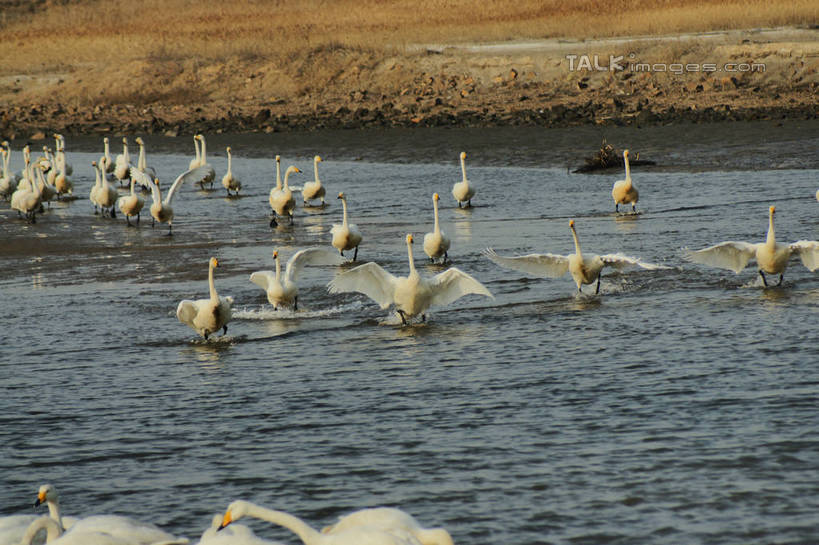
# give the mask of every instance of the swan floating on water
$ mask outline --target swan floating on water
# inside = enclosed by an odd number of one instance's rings
[[[475,194],[475,188],[471,186],[467,178],[466,171],[465,160],[467,155],[465,151],[460,152],[460,161],[462,172],[462,180],[454,184],[452,191],[453,196],[458,203],[459,208],[461,207],[461,203],[466,203],[466,207],[471,207],[471,199]]]
[[[281,274],[281,264],[277,250],[272,253],[275,263],[275,272],[267,270],[254,272],[250,276],[250,281],[265,290],[268,300],[277,311],[280,307],[292,306],[294,311],[297,310],[298,296],[298,287],[296,283],[298,278],[305,266],[310,265],[339,265],[345,262],[344,258],[334,252],[324,248],[308,248],[296,252],[287,262],[284,275]]]
[[[373,262],[364,264],[336,276],[328,285],[330,293],[359,292],[374,300],[383,310],[393,304],[404,325],[408,324],[414,316],[420,315],[425,321],[425,313],[431,306],[444,306],[468,294],[476,294],[494,298],[486,287],[470,275],[456,268],[451,268],[431,278],[422,278],[414,266],[412,251],[413,235],[407,234],[406,239],[409,261],[409,275],[405,277],[396,277]]]
[[[364,526],[377,528],[388,531],[398,529],[411,533],[422,545],[454,545],[450,533],[442,528],[423,528],[412,515],[396,508],[379,507],[359,510],[341,517],[337,523],[322,529],[322,533],[331,534],[338,533],[357,526]]]
[[[450,246],[450,240],[440,228],[439,223],[439,216],[438,205],[439,197],[438,193],[433,193],[434,219],[434,227],[432,232],[425,234],[423,242],[423,249],[433,263],[436,258],[443,257],[442,263],[445,263],[447,259],[447,253]]]
[[[493,249],[488,248],[483,252],[486,257],[502,267],[542,277],[548,277],[557,278],[569,271],[576,284],[578,293],[582,293],[581,285],[590,285],[596,281],[595,293],[599,293],[601,272],[604,267],[609,266],[619,269],[636,266],[651,270],[666,268],[662,266],[643,262],[638,258],[634,258],[618,254],[599,255],[587,253],[582,253],[575,226],[574,220],[570,220],[569,225],[573,237],[576,253],[567,255],[547,254],[531,254],[523,256],[507,257],[498,255]]]
[[[794,255],[799,255],[804,266],[812,272],[819,268],[819,242],[815,241],[802,240],[789,244],[776,243],[774,223],[775,207],[770,205],[769,212],[769,224],[766,241],[762,243],[752,243],[732,241],[727,241],[696,251],[687,252],[686,257],[689,261],[731,270],[738,274],[744,269],[752,258],[756,260],[758,271],[766,288],[768,284],[764,273],[779,274],[779,281],[777,285],[781,285],[789,259]]]
[[[636,213],[636,204],[639,198],[638,190],[633,185],[630,173],[629,156],[629,150],[623,150],[623,155],[625,166],[625,179],[615,182],[612,189],[612,196],[614,200],[616,212],[619,212],[619,204],[632,204],[632,211]]]
[[[348,213],[345,193],[340,192],[337,198],[342,200],[343,214],[342,224],[333,224],[330,230],[332,237],[331,245],[343,256],[343,251],[348,250],[355,249],[353,259],[356,262],[358,249],[363,237],[356,224],[352,224],[348,223]]]
[[[231,309],[233,302],[233,297],[220,297],[216,290],[214,280],[214,269],[220,265],[216,257],[211,257],[209,261],[209,275],[208,280],[210,295],[209,299],[191,300],[182,300],[177,307],[177,316],[180,321],[193,329],[207,340],[210,335],[221,329],[223,330],[223,334],[227,334],[227,326],[232,316]]]

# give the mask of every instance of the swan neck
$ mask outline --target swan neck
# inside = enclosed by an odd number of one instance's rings
[[[63,527],[63,521],[61,516],[61,512],[59,504],[57,501],[48,501],[47,503],[49,511],[49,517],[57,523],[62,530]]]
[[[275,260],[275,268],[276,278],[279,282],[280,281],[281,273],[281,262],[278,256]]]
[[[347,206],[346,199],[342,199],[343,215],[343,220],[342,225],[346,228],[348,225],[348,219]]]
[[[576,255],[579,257],[582,257],[582,254],[578,236],[573,226],[571,229],[574,242],[575,246]]]
[[[408,251],[409,267],[410,275],[412,275],[417,274],[414,262],[411,243],[408,240],[407,245]]]
[[[37,519],[29,525],[21,541],[21,545],[31,545],[35,537],[41,530],[45,529],[47,533],[46,542],[47,543],[55,540],[61,536],[63,532],[61,524],[60,524],[51,517],[44,516]]]
[[[144,171],[144,170],[146,166],[146,161],[144,148],[144,144],[140,142],[139,146],[140,148],[138,162],[138,167],[140,171]]]
[[[282,189],[282,185],[281,168],[280,161],[276,161],[276,188],[280,190]]]
[[[440,232],[439,221],[439,210],[438,203],[437,199],[434,199],[434,233],[437,234]]]
[[[210,297],[211,301],[216,302],[219,300],[217,291],[216,290],[214,280],[214,268],[212,264],[209,267],[209,283]]]
[[[227,169],[228,173],[230,173],[232,168],[232,154],[229,152],[227,153],[228,157],[228,165]]]
[[[466,168],[465,163],[465,159],[463,156],[460,161],[461,162],[462,176],[462,181],[467,182]]]
[[[206,162],[206,142],[204,138],[204,136],[201,140],[201,160],[204,165]]]
[[[314,179],[317,184],[320,183],[318,171],[318,161],[315,161],[314,164]]]
[[[625,172],[626,180],[628,184],[631,184],[630,170],[630,166],[628,156],[624,157],[625,168]]]
[[[766,244],[770,246],[775,246],[775,235],[774,218],[774,214],[770,212],[769,217],[769,227],[766,240]]]
[[[283,187],[284,190],[289,190],[289,176],[291,171],[289,170],[285,172]]]
[[[265,508],[250,504],[247,509],[247,515],[256,518],[282,526],[296,534],[302,541],[306,545],[312,545],[318,542],[321,534],[299,518],[284,512]]]

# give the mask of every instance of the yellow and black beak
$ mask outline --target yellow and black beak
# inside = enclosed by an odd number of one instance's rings
[[[37,507],[46,502],[46,495],[45,491],[38,492],[38,496],[34,504],[34,507]]]
[[[233,521],[230,510],[228,510],[225,514],[223,518],[223,520],[221,524],[217,530],[221,530],[229,525]]]

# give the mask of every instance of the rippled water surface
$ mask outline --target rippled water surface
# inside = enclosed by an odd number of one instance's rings
[[[457,544],[614,543],[814,543],[819,535],[819,344],[819,276],[792,260],[782,287],[764,290],[753,266],[738,274],[684,262],[683,251],[727,240],[763,241],[769,205],[776,205],[778,240],[819,239],[819,124],[806,122],[622,129],[527,129],[340,132],[209,137],[207,151],[220,179],[226,168],[224,145],[233,145],[235,172],[246,186],[239,199],[186,186],[176,198],[174,236],[150,225],[147,207],[139,228],[95,215],[87,198],[102,145],[96,137],[67,140],[78,200],[53,205],[31,226],[0,203],[0,294],[2,298],[0,425],[0,514],[29,513],[40,483],[58,485],[66,514],[121,513],[195,539],[233,499],[241,498],[291,512],[320,528],[349,510],[376,505],[400,506],[426,525],[449,528]],[[432,312],[427,323],[407,328],[362,295],[328,295],[325,285],[342,268],[310,267],[302,277],[298,312],[273,310],[248,274],[273,267],[272,250],[287,258],[300,248],[329,244],[328,228],[342,217],[338,191],[347,193],[351,218],[365,234],[358,260],[374,260],[395,274],[407,274],[406,233],[421,237],[432,228],[432,192],[441,193],[441,225],[452,239],[452,263],[485,283],[496,299],[470,296]],[[599,295],[576,295],[572,278],[540,279],[498,268],[479,253],[486,246],[505,254],[573,252],[568,219],[574,219],[584,251],[619,252],[669,267],[661,270],[606,271]],[[622,174],[579,175],[566,172],[595,150],[602,135],[661,164],[632,173],[641,197],[638,215],[615,216],[610,187]],[[312,155],[321,154],[320,174],[330,197],[326,208],[298,206],[294,224],[270,229],[267,199],[276,153],[305,172],[290,181],[298,185],[312,178]],[[217,256],[216,289],[236,299],[228,336],[204,341],[174,317],[178,300],[207,296],[207,259]],[[193,147],[189,138],[146,137],[150,161],[167,183],[187,167]],[[467,171],[478,192],[470,210],[457,209],[449,191],[460,176],[457,153],[468,151]],[[263,537],[296,544],[296,536],[263,523],[250,523]],[[415,244],[415,263],[425,275],[442,271],[424,262],[421,244]],[[19,141],[12,162],[19,169]]]

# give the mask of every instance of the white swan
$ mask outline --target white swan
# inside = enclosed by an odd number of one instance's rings
[[[130,156],[128,146],[127,138],[123,137],[122,141],[123,145],[123,153],[117,155],[115,162],[114,173],[115,178],[121,182],[128,179],[132,166],[130,162]]]
[[[154,179],[157,177],[155,169],[152,167],[147,165],[145,150],[145,146],[144,142],[141,137],[137,137],[135,140],[139,147],[139,152],[136,169],[149,177],[149,179]],[[146,188],[149,186],[145,186]]]
[[[194,135],[193,137],[195,148],[195,158],[190,161],[189,165],[189,169],[193,169],[198,167],[202,165],[201,153],[199,143],[198,135]]]
[[[44,517],[40,515],[16,515],[0,517],[0,545],[18,545],[22,542],[29,543],[30,539],[27,541],[23,541],[28,530],[32,538],[43,529],[49,530],[42,521],[34,530],[31,525],[41,518],[50,518],[54,523],[51,529],[53,539],[57,537],[57,533],[69,528],[78,520],[73,517],[62,517],[59,508],[59,498],[56,488],[49,484],[40,486],[34,508],[46,502],[49,508],[49,517]],[[42,543],[43,539],[38,539],[36,543]]]
[[[329,293],[360,292],[372,299],[384,309],[394,304],[403,324],[408,324],[412,317],[420,314],[424,321],[426,310],[432,306],[444,306],[468,294],[476,294],[494,298],[487,288],[474,278],[456,268],[451,268],[429,279],[421,277],[415,268],[412,251],[413,236],[409,233],[406,238],[409,261],[409,275],[405,277],[396,277],[372,262],[361,265],[337,276],[329,284]]]
[[[116,214],[115,207],[118,196],[118,192],[116,188],[111,186],[108,182],[105,172],[105,165],[97,165],[97,170],[101,179],[100,185],[95,194],[96,203],[102,210],[104,214],[106,211],[111,218],[116,218]],[[127,179],[128,175],[124,177]]]
[[[271,221],[271,228],[276,226],[276,216],[289,216],[291,224],[293,221],[293,215],[295,207],[295,201],[292,194],[292,191],[289,186],[289,176],[293,173],[301,173],[301,170],[294,166],[290,166],[285,172],[283,185],[280,190],[274,193],[275,190],[270,192],[269,200],[275,216]],[[277,168],[278,166],[278,155],[277,157]]]
[[[229,197],[231,194],[231,190],[235,191],[237,195],[242,186],[241,182],[232,174],[232,151],[230,145],[226,149],[228,161],[227,170],[226,174],[222,177],[222,185],[227,191]]]
[[[323,207],[325,204],[325,195],[326,191],[319,178],[318,169],[318,163],[322,161],[321,156],[317,155],[314,158],[314,175],[315,177],[313,182],[307,182],[303,185],[302,194],[304,205],[307,205],[307,201],[316,199],[320,199]]]
[[[33,168],[28,157],[26,158],[25,170],[27,174],[27,178],[19,183],[17,189],[11,196],[11,208],[25,215],[26,219],[29,223],[36,223],[36,212],[41,209],[42,201],[42,186],[34,180]],[[42,171],[38,171],[42,177]]]
[[[28,529],[37,519],[41,518],[41,515],[12,515],[8,516],[0,517],[0,545],[20,545]]]
[[[434,227],[433,231],[425,234],[423,244],[423,249],[433,263],[436,258],[443,257],[442,263],[445,263],[447,259],[447,253],[450,246],[450,240],[440,228],[439,223],[439,218],[438,203],[439,197],[438,193],[433,193],[434,219]]]
[[[115,167],[115,163],[110,153],[110,146],[108,137],[104,137],[103,141],[104,145],[104,151],[97,164],[103,164],[103,161],[105,161],[106,167],[106,173],[112,173]]]
[[[764,273],[779,274],[779,281],[777,285],[781,285],[786,267],[791,256],[798,255],[805,267],[812,272],[819,268],[819,242],[815,241],[802,240],[789,244],[777,243],[775,239],[774,219],[775,207],[770,205],[769,212],[769,224],[766,241],[762,243],[753,243],[731,241],[723,242],[704,249],[687,253],[686,256],[689,261],[731,270],[738,274],[744,269],[753,257],[756,261],[759,274],[762,278],[764,286],[769,286]]]
[[[228,527],[220,528],[223,520],[223,515],[218,514],[213,516],[211,527],[204,531],[197,545],[280,545],[280,544],[262,539],[256,536],[250,527],[237,523],[231,523]]]
[[[358,249],[363,237],[356,224],[349,224],[346,197],[344,193],[340,192],[337,198],[342,200],[343,214],[342,224],[333,224],[330,230],[332,237],[331,245],[338,250],[343,257],[343,251],[348,250],[355,249],[353,259],[356,262]]]
[[[55,170],[56,174],[53,183],[57,193],[57,199],[60,200],[63,194],[73,194],[73,182],[68,178],[64,153],[56,155],[56,168]]]
[[[559,277],[569,272],[577,285],[578,293],[582,293],[581,286],[597,283],[595,293],[599,293],[601,272],[604,267],[609,266],[619,269],[636,266],[651,270],[661,269],[666,267],[643,262],[638,259],[618,254],[599,255],[581,252],[581,248],[574,224],[574,220],[570,220],[569,224],[575,247],[575,253],[566,256],[553,254],[532,254],[524,256],[506,257],[500,256],[489,247],[483,252],[486,257],[502,267],[542,277]]]
[[[632,212],[636,212],[636,204],[639,198],[638,190],[633,186],[630,173],[629,156],[629,152],[627,149],[623,151],[623,155],[625,166],[625,179],[615,182],[611,193],[615,203],[616,212],[619,212],[619,204],[632,204]]]
[[[62,517],[59,499],[59,493],[54,485],[49,484],[45,484],[40,486],[34,506],[35,508],[45,503],[49,510],[49,515],[61,528],[66,530],[72,528],[79,519],[75,517]]]
[[[206,174],[207,166],[203,166],[188,170],[179,175],[171,185],[164,199],[162,197],[158,179],[152,180],[145,175],[134,168],[131,171],[131,177],[136,179],[138,183],[151,188],[152,194],[152,204],[149,210],[152,217],[152,228],[154,225],[154,221],[161,223],[169,223],[169,228],[168,235],[172,235],[172,224],[174,216],[174,211],[172,206],[172,202],[178,188],[183,184],[190,181],[199,179]]]
[[[0,147],[0,155],[2,155],[2,176],[0,176],[0,197],[7,199],[11,196],[16,189],[18,182],[9,168],[10,160],[10,150],[4,147]]]
[[[216,290],[214,282],[214,269],[220,265],[216,257],[211,257],[209,261],[209,285],[210,295],[209,299],[191,300],[182,300],[177,307],[177,316],[180,321],[193,329],[207,340],[209,335],[223,329],[223,334],[227,334],[227,325],[232,317],[231,308],[233,301],[232,297],[220,297]]]
[[[271,228],[277,226],[276,217],[276,208],[275,204],[283,188],[282,184],[281,169],[281,159],[279,155],[275,155],[276,173],[276,185],[270,190],[268,199],[273,215],[270,224]]]
[[[341,517],[336,524],[323,528],[321,533],[334,534],[358,526],[365,526],[379,528],[385,530],[400,529],[410,533],[423,545],[454,545],[450,533],[442,528],[423,528],[413,516],[399,509],[386,507],[380,507],[360,510]]]
[[[267,270],[263,271],[257,271],[251,274],[250,281],[265,290],[269,301],[275,308],[291,306],[297,311],[298,293],[297,279],[304,267],[308,265],[340,265],[346,261],[340,256],[329,250],[322,248],[308,248],[295,253],[287,262],[284,276],[281,275],[281,265],[277,250],[272,253],[275,263],[275,272]]]
[[[227,527],[234,522],[244,517],[254,517],[284,527],[296,534],[305,545],[420,545],[417,539],[407,532],[399,530],[386,531],[378,528],[359,526],[341,532],[330,534],[322,534],[297,517],[284,512],[265,508],[242,500],[236,500],[230,504],[223,518],[221,528]]]
[[[466,203],[467,208],[471,206],[471,199],[475,194],[475,189],[469,183],[466,173],[465,161],[466,157],[466,152],[462,151],[460,154],[460,161],[462,172],[462,180],[454,184],[452,190],[453,196],[458,203],[459,208],[461,207],[461,203]]]
[[[140,213],[144,205],[145,199],[140,195],[136,194],[135,189],[136,180],[132,177],[130,183],[130,194],[118,198],[117,204],[121,212],[125,215],[127,224],[128,226],[132,226],[129,218],[132,216],[137,216],[137,226],[140,221]]]
[[[27,527],[21,539],[14,545],[32,545],[43,542],[36,537],[42,532],[46,532],[45,543],[52,545],[136,545],[135,541],[103,531],[85,530],[75,530],[66,532],[51,518],[47,516],[39,517]]]
[[[201,173],[201,177],[192,181],[194,185],[199,184],[200,188],[204,190],[204,185],[207,183],[211,189],[215,178],[215,171],[211,165],[207,162],[205,137],[201,134],[197,134],[194,138],[199,141],[201,150],[201,154],[198,167],[192,171]]]
[[[54,134],[56,142],[56,151],[55,158],[63,160],[65,174],[69,176],[73,175],[73,166],[65,160],[65,139],[63,135],[59,134]]]

